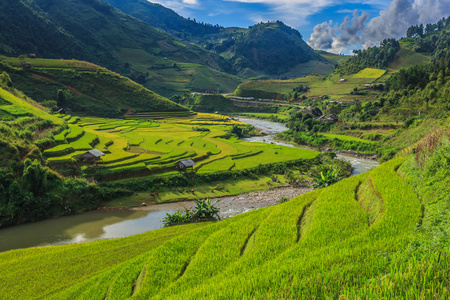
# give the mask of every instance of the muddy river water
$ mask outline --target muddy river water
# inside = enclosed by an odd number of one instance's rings
[[[162,219],[169,213],[191,207],[193,202],[180,202],[148,206],[141,208],[107,211],[100,210],[87,212],[79,215],[68,216],[15,226],[10,228],[0,229],[0,251],[38,246],[54,245],[71,243],[84,242],[103,239],[123,237],[133,235],[147,231],[162,228]],[[244,195],[224,197],[218,205],[221,211],[221,217],[225,218],[252,210],[257,208],[276,204],[280,196],[288,196],[289,198],[308,191],[308,189],[285,188],[276,191],[256,192]],[[283,124],[262,120],[240,118],[240,120],[270,133],[266,136],[246,138],[245,141],[272,143],[293,147],[292,145],[274,140],[275,135],[287,129]],[[358,174],[369,170],[378,165],[376,161],[339,155],[343,159],[348,160],[355,168],[354,174]]]

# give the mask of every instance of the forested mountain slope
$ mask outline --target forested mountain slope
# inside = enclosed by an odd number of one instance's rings
[[[226,58],[233,67],[232,72],[246,78],[252,77],[285,78],[297,77],[315,73],[325,75],[333,70],[333,64],[329,62],[323,57],[314,52],[303,40],[301,34],[296,30],[287,26],[280,21],[257,24],[247,29],[243,28],[225,28],[218,25],[199,23],[194,20],[184,18],[173,11],[158,4],[154,4],[144,0],[129,0],[123,1],[105,0],[122,11],[148,23],[162,29],[179,38],[193,42]]]
[[[81,59],[101,65],[136,80],[157,92],[166,93],[171,90],[202,90],[210,87],[231,90],[239,83],[239,79],[220,72],[230,70],[229,64],[221,57],[193,44],[181,41],[168,34],[132,17],[120,12],[102,0],[61,1],[41,0],[23,1],[8,1],[0,12],[2,23],[0,30],[0,54],[12,56],[33,53],[39,57],[52,58]]]

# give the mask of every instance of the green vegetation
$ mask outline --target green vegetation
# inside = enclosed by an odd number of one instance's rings
[[[276,78],[283,77],[287,78],[317,74],[325,75],[333,71],[333,64],[327,61],[325,56],[317,54],[304,42],[300,33],[279,21],[257,24],[248,28],[239,28],[235,27],[225,28],[219,25],[207,24],[184,18],[168,8],[141,0],[120,1],[116,0],[108,0],[106,1],[122,11],[151,25],[162,29],[183,40],[193,42],[207,50],[220,55],[227,61],[230,67],[227,72],[232,73],[244,78]],[[215,85],[209,85],[205,89],[216,89]]]
[[[213,221],[219,218],[218,216],[219,208],[214,205],[220,201],[219,200],[212,204],[210,198],[205,199],[207,200],[195,199],[195,206],[193,210],[186,209],[182,212],[179,211],[172,214],[166,213],[166,217],[162,220],[165,227],[167,227],[175,225],[179,225],[185,223],[203,221]]]
[[[51,98],[56,102],[58,107],[97,116],[110,117],[121,117],[131,111],[135,112],[150,111],[172,112],[177,111],[182,112],[186,109],[158,95],[127,78],[118,75],[103,68],[86,62],[71,60],[60,60],[38,59],[36,65],[30,70],[20,68],[20,61],[16,58],[5,58],[5,62],[11,65],[0,64],[0,69],[8,72],[15,87],[38,102],[43,103]]]
[[[201,296],[211,298],[247,298],[251,297],[298,298],[318,297],[343,298],[364,297],[371,298],[408,297],[416,295],[447,297],[448,283],[445,279],[447,267],[446,253],[448,246],[444,239],[436,240],[426,233],[447,226],[435,218],[447,218],[437,212],[435,205],[444,203],[446,198],[434,197],[425,203],[423,230],[415,230],[422,216],[421,202],[410,185],[397,174],[396,170],[407,170],[409,179],[417,178],[413,172],[423,172],[419,169],[410,169],[414,160],[397,159],[384,164],[369,173],[343,180],[327,188],[314,191],[273,207],[255,211],[219,222],[190,224],[163,229],[127,238],[83,244],[12,251],[0,254],[3,261],[1,279],[10,283],[2,293],[10,298],[24,297],[71,298],[94,297],[108,294],[112,297],[128,297],[166,299],[197,299]],[[430,162],[448,152],[439,145],[430,157]],[[35,261],[25,274],[23,259]],[[73,255],[79,256],[84,252],[90,259],[73,261]],[[448,170],[448,166],[438,166],[438,172]],[[373,209],[367,205],[376,202],[379,208]],[[364,186],[371,188],[358,193]],[[132,251],[127,250],[130,244],[134,246]],[[43,274],[32,270],[46,270]],[[14,276],[20,272],[28,276]],[[38,286],[28,283],[39,282]]]
[[[111,208],[189,199],[196,200],[194,209],[167,215],[164,223],[167,228],[127,238],[71,245],[0,252],[0,295],[6,299],[198,299],[202,298],[221,299],[442,299],[449,298],[449,255],[450,163],[449,98],[450,92],[449,17],[433,24],[411,26],[403,40],[385,39],[380,46],[356,51],[352,57],[312,51],[295,30],[278,21],[258,24],[247,29],[227,28],[187,20],[143,0],[109,2],[135,13],[143,22],[119,12],[100,0],[66,1],[34,0],[0,3],[0,53],[21,57],[0,57],[0,228],[83,211],[105,205]],[[341,180],[351,172],[348,163],[334,159],[336,154],[258,143],[248,143],[237,139],[255,133],[255,129],[223,115],[190,111],[248,111],[242,115],[285,121],[290,129],[279,138],[314,147],[350,150],[378,155],[384,164],[367,173]],[[222,221],[216,221],[218,210],[210,198],[303,183],[310,179],[318,189],[291,200],[281,197],[279,205],[245,213]],[[126,78],[91,63],[75,60],[30,58],[21,55],[30,49],[39,49],[39,56],[89,59],[131,78]],[[253,79],[290,78],[307,74],[321,74],[286,80],[253,80],[240,84],[229,98],[211,91],[233,91],[242,79],[222,71]],[[95,147],[106,154],[98,161],[81,160],[80,155]],[[153,21],[176,36],[193,41],[202,47],[177,39],[144,23]],[[177,170],[176,163],[188,159],[195,160],[195,167]],[[173,102],[144,88],[139,83],[173,98]],[[58,108],[66,108],[65,114],[48,114]],[[333,66],[324,57],[340,65],[326,77]],[[189,27],[194,32],[181,32]]]
[[[351,57],[350,55],[346,55],[340,54],[330,53],[325,51],[319,50],[315,50],[315,52],[319,54],[328,60],[332,62],[336,65],[339,65],[343,63]]]
[[[31,49],[39,49],[36,55],[40,57],[86,60],[105,67],[128,77],[154,91],[169,97],[176,93],[182,93],[186,91],[202,91],[209,88],[232,92],[240,82],[241,79],[223,72],[230,71],[231,65],[218,55],[188,42],[179,40],[168,34],[117,10],[103,1],[96,0],[86,1],[64,1],[34,0],[26,2],[3,3],[0,9],[2,13],[0,43],[5,46],[0,48],[0,54],[15,57],[29,53]],[[31,64],[34,69],[34,60],[23,56],[23,61]],[[15,15],[21,16],[17,19],[11,19]]]
[[[385,70],[370,68],[366,68],[353,75],[354,78],[375,78],[375,79],[380,77],[384,75],[386,72]]]
[[[315,189],[320,188],[327,187],[332,184],[335,183],[341,179],[341,178],[337,177],[340,171],[339,169],[335,169],[325,170],[321,168],[320,172],[311,175],[314,183],[313,186]]]
[[[194,94],[189,97],[185,103],[185,105],[193,111],[210,112],[220,111],[221,112],[229,112],[234,110],[233,105],[228,98],[221,95],[216,95]]]
[[[334,72],[342,76],[354,74],[366,68],[387,68],[393,61],[397,53],[400,49],[400,44],[398,40],[392,39],[385,39],[380,43],[380,47],[372,47],[365,50],[354,50],[355,57],[354,55],[348,60],[337,67]]]
[[[98,143],[105,145],[101,148],[106,154],[98,166],[89,166],[81,171],[88,176],[93,176],[98,180],[108,181],[153,174],[163,174],[175,171],[175,163],[183,159],[192,158],[197,164],[193,170],[199,174],[256,168],[261,164],[279,163],[314,158],[318,153],[311,151],[273,145],[243,142],[234,138],[224,139],[231,133],[236,134],[240,137],[248,134],[246,127],[237,126],[238,122],[229,119],[225,116],[213,114],[198,114],[194,116],[183,118],[166,118],[163,123],[156,124],[145,121],[125,121],[110,119],[80,118],[77,125],[70,125],[70,132],[64,137],[68,144],[60,144],[43,152],[47,157],[51,157],[51,162],[64,162],[68,164],[76,164],[72,159],[81,154],[80,150],[90,150]],[[106,141],[111,141],[110,145],[106,146]]]
[[[315,75],[286,80],[257,80],[247,81],[239,85],[235,92],[236,96],[247,97],[252,97],[256,99],[272,99],[274,103],[282,103],[291,105],[295,104],[309,106],[314,106],[318,103],[333,101],[339,101],[345,103],[351,103],[355,98],[361,101],[368,100],[374,101],[381,91],[374,89],[367,89],[365,85],[375,81],[378,77],[370,78],[360,76],[356,77],[352,75],[343,78],[337,74],[333,74],[326,77]],[[368,73],[364,76],[376,76],[380,74],[379,71],[371,74]],[[351,93],[355,91],[363,92],[354,97]],[[340,79],[345,79],[345,82],[340,82]],[[301,89],[297,88],[304,87]]]

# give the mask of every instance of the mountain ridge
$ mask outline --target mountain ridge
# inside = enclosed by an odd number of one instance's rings
[[[233,67],[233,73],[244,78],[257,77],[279,78],[281,76],[288,78],[301,76],[310,74],[302,64],[312,61],[330,64],[325,73],[331,72],[333,63],[329,62],[326,58],[314,52],[304,41],[301,34],[296,30],[279,21],[256,24],[247,28],[232,27],[228,28],[217,25],[199,23],[194,20],[184,18],[172,10],[161,5],[152,3],[145,0],[129,0],[125,1],[113,0],[104,0],[124,12],[152,25],[166,31],[176,37],[192,42],[224,57]]]

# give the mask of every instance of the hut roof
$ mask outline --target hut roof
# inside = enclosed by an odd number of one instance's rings
[[[180,167],[189,168],[187,167],[192,167],[197,164],[191,159],[186,159],[188,160],[182,160],[178,162],[178,166]]]
[[[97,149],[93,149],[88,151],[85,154],[89,153],[93,155],[94,157],[98,157],[103,156],[106,154]]]

